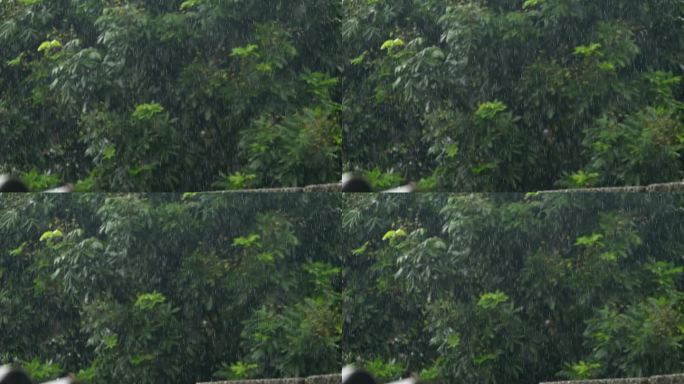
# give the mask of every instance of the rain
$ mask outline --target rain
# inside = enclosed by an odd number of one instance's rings
[[[623,380],[653,384],[684,382],[684,0],[0,0],[0,384],[154,383],[189,384],[536,384]]]

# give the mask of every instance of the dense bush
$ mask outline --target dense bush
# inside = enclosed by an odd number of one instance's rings
[[[683,179],[683,125],[684,2],[677,0],[638,2],[627,0],[470,0],[464,1],[438,0],[327,0],[259,1],[177,0],[164,2],[144,0],[8,0],[0,3],[0,171],[42,174],[42,182],[79,181],[79,190],[136,191],[175,191],[297,185],[337,181],[342,170],[359,170],[418,182],[426,190],[493,191],[524,191],[569,186],[642,184]]]
[[[0,171],[57,175],[56,182],[82,182],[76,186],[81,190],[112,191],[179,191],[258,186],[291,186],[336,181],[340,173],[340,143],[339,104],[333,100],[339,75],[337,67],[339,8],[337,1],[222,1],[202,0],[148,1],[76,0],[42,1],[9,0],[0,4]],[[227,182],[236,173],[246,175],[235,183]]]
[[[425,188],[454,191],[528,191],[562,186],[623,185],[679,180],[684,177],[682,142],[684,126],[681,105],[684,89],[681,79],[684,60],[684,1],[672,0],[641,2],[617,0],[524,0],[512,1],[490,0],[421,0],[381,1],[345,0],[342,33],[346,49],[343,168],[399,172],[405,179],[423,180]]]
[[[344,230],[350,244],[345,263],[343,358],[346,363],[359,362],[384,375],[410,369],[441,383],[467,382],[490,383],[537,383],[562,378],[628,377],[684,372],[684,264],[681,240],[683,234],[682,195],[589,194],[573,195],[459,195],[425,194],[408,196],[372,196],[347,198],[343,215]]]
[[[0,361],[21,363],[35,376],[46,380],[71,371],[88,382],[189,383],[221,378],[278,377],[329,373],[339,370],[341,328],[339,198],[334,195],[307,196],[173,195],[115,195],[87,194],[72,196],[0,196]],[[306,214],[314,208],[316,216]]]

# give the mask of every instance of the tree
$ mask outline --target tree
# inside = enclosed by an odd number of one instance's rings
[[[424,188],[453,191],[527,191],[572,186],[643,184],[681,179],[682,86],[680,77],[682,58],[681,19],[684,9],[681,1],[669,0],[641,4],[625,1],[573,1],[553,0],[504,2],[496,0],[451,2],[442,0],[420,1],[344,1],[345,16],[342,29],[348,60],[345,72],[344,169],[379,170],[401,173],[404,178],[423,181]]]
[[[9,196],[0,198],[0,290],[3,361],[21,363],[49,379],[71,371],[89,382],[104,383],[122,379],[146,383],[187,383],[226,377],[275,377],[331,373],[339,363],[339,340],[341,336],[340,268],[339,198],[335,195],[237,195],[173,194],[129,195],[77,194]],[[312,207],[319,215],[306,215]]]
[[[341,134],[336,93],[339,10],[338,2],[305,0],[269,2],[159,1],[62,0],[58,1],[6,1],[1,6],[0,44],[3,48],[0,60],[0,134],[2,138],[0,171],[57,175],[56,182],[79,181],[76,189],[99,191],[175,191],[297,185],[335,181],[338,175]],[[248,175],[236,183],[229,182],[234,175]]]
[[[681,234],[680,195],[587,194],[469,195],[424,194],[407,196],[372,195],[346,198],[342,224],[350,242],[344,267],[345,289],[343,356],[345,363],[356,362],[384,371],[385,364],[395,364],[441,382],[463,381],[531,383],[549,381],[559,377],[584,378],[623,377],[671,373],[682,371],[681,324],[682,263],[677,239]]]

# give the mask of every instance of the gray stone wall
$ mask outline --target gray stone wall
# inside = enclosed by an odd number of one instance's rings
[[[684,384],[684,372],[683,374],[661,375],[648,378],[607,379],[593,380],[565,381],[541,383],[542,384]],[[322,375],[303,378],[275,379],[251,380],[244,380],[198,383],[199,384],[341,384],[341,374],[332,374],[330,375]]]
[[[259,189],[252,189],[225,191],[220,191],[216,193],[304,193],[327,192],[341,192],[342,183],[332,183],[330,184],[313,185],[302,187],[269,188]]]
[[[213,382],[197,383],[200,384],[340,384],[342,380],[341,378],[341,374],[332,374],[330,375],[324,375],[312,376],[305,378],[270,379],[254,380],[241,380],[227,381]]]
[[[638,378],[616,379],[585,380],[575,381],[566,381],[542,383],[540,384],[684,384],[684,374],[673,374],[671,375],[665,375],[655,376],[648,378]]]
[[[577,189],[563,189],[557,190],[539,191],[539,193],[629,193],[642,192],[646,193],[659,192],[684,192],[684,180],[676,182],[655,184],[644,186],[607,187]],[[341,183],[331,183],[330,184],[312,185],[303,187],[285,188],[249,189],[244,190],[226,191],[221,191],[217,193],[302,193],[325,192],[341,192]]]

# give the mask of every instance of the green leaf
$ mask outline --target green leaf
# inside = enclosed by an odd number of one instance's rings
[[[597,43],[593,43],[589,45],[587,45],[577,46],[574,51],[574,55],[586,57],[596,56],[600,56],[601,54],[602,53],[598,50],[603,46],[601,44]]]
[[[604,261],[610,262],[614,262],[617,261],[618,258],[616,253],[611,251],[607,252],[605,252],[601,254],[600,254],[599,258]]]
[[[352,254],[356,256],[359,256],[365,253],[370,243],[367,241],[360,247],[353,250],[352,249]]]
[[[28,243],[24,242],[18,247],[14,249],[9,251],[9,255],[14,257],[19,256],[22,254],[27,244]]]
[[[445,146],[444,152],[445,150],[446,157],[451,159],[456,158],[459,152],[459,148],[458,144],[454,143],[450,143]]]
[[[506,294],[499,290],[495,292],[485,293],[481,295],[477,305],[482,308],[487,309],[491,309],[496,307],[500,304],[505,302],[509,300],[509,298]]]
[[[96,178],[95,176],[91,174],[85,178],[76,182],[74,186],[74,191],[77,192],[91,192],[95,190],[95,187],[97,183]]]
[[[199,193],[197,192],[185,192],[184,194],[183,192],[181,199],[183,200],[187,200],[199,195]]]
[[[395,38],[397,39],[389,40],[385,41],[381,46],[381,50],[386,50],[391,51],[393,48],[405,46],[405,42],[400,38]]]
[[[46,52],[46,54],[51,51],[54,50],[61,48],[62,46],[61,42],[57,40],[53,40],[51,41],[46,41],[40,44],[37,50],[39,52]]]
[[[259,247],[261,245],[259,241],[261,237],[257,234],[251,234],[246,237],[241,236],[234,239],[232,244],[234,247],[238,247],[249,248],[255,246]]]
[[[523,9],[526,9],[538,6],[544,3],[546,1],[544,0],[526,0],[523,4]]]
[[[472,171],[475,175],[479,175],[484,173],[488,171],[495,170],[497,167],[496,163],[490,162],[489,163],[485,163],[478,166],[474,167],[471,169]]]
[[[572,378],[578,380],[585,379],[589,379],[593,377],[594,372],[601,368],[601,364],[597,363],[590,363],[583,361],[581,361],[571,366],[571,369],[574,374]]]
[[[569,179],[571,186],[578,188],[582,188],[590,186],[595,184],[598,179],[600,178],[600,174],[596,172],[590,172],[588,173],[583,170],[581,170],[571,175],[570,174]]]
[[[404,230],[400,228],[400,229],[388,231],[383,237],[382,240],[392,240],[400,237],[404,237],[407,235],[405,231]]]
[[[252,377],[258,368],[258,364],[250,363],[245,363],[240,361],[230,366],[230,376],[226,377],[234,380],[247,379]]]
[[[150,293],[145,293],[138,295],[138,296],[134,304],[134,307],[140,310],[148,310],[153,308],[166,301],[166,297],[162,294],[156,291]]]
[[[602,62],[598,64],[599,69],[600,69],[607,72],[614,72],[616,69],[616,67],[613,63],[609,62]]]
[[[350,63],[353,65],[358,65],[362,63],[365,59],[367,55],[368,51],[364,51],[361,55],[351,60]]]
[[[200,4],[201,4],[202,0],[186,0],[180,4],[180,10],[187,10]]]
[[[104,338],[105,348],[108,349],[114,349],[118,344],[118,338],[117,334],[112,334],[110,335],[109,335]]]
[[[400,374],[406,370],[405,367],[392,361],[388,362],[380,358],[376,358],[367,362],[366,363],[366,367],[370,373],[380,380],[392,380],[397,378]]]
[[[274,260],[274,256],[272,253],[268,252],[264,252],[257,255],[257,259],[261,262],[266,263],[272,263]]]
[[[25,56],[26,58],[26,53],[24,52],[22,52],[15,58],[11,60],[7,61],[7,65],[11,67],[15,67],[21,65],[21,64],[23,60]]]
[[[484,120],[489,120],[495,118],[499,114],[507,110],[507,106],[503,102],[497,101],[491,102],[486,102],[479,105],[478,110],[475,112],[475,116],[479,119]]]
[[[581,246],[588,247],[596,245],[599,245],[601,240],[603,239],[603,235],[598,233],[594,233],[594,234],[587,236],[582,236],[577,238],[575,244],[577,246]]]
[[[496,354],[483,354],[485,355],[481,355],[473,357],[473,362],[477,365],[481,365],[489,361],[496,360],[497,356]]]
[[[256,66],[257,71],[264,73],[268,73],[273,72],[273,65],[270,63],[261,63]]]
[[[59,238],[63,237],[63,233],[58,229],[51,231],[47,231],[42,234],[39,240],[40,242],[46,241],[57,238]]]
[[[102,156],[104,159],[109,160],[113,158],[115,156],[116,152],[116,147],[114,144],[110,144],[103,149]]]
[[[33,358],[32,360],[23,364],[23,368],[34,380],[44,381],[58,378],[62,371],[62,367],[58,364],[54,363],[50,360],[46,362],[41,361],[37,358]]]
[[[163,112],[164,108],[160,104],[156,103],[148,103],[146,104],[140,104],[136,106],[135,110],[132,115],[133,118],[139,120],[150,120],[155,116]]]
[[[26,173],[24,173],[21,177],[30,190],[35,191],[41,191],[58,186],[60,183],[60,179],[59,175],[51,174],[50,171],[44,172],[40,172],[35,168],[30,171]]]
[[[246,57],[258,55],[258,50],[259,46],[255,44],[249,44],[249,45],[242,47],[236,47],[231,50],[231,52],[230,56],[235,57],[239,57],[244,58]]]
[[[458,333],[454,333],[450,335],[449,336],[447,340],[447,344],[450,348],[454,349],[459,347],[461,343],[461,338],[459,334]]]
[[[156,356],[152,354],[144,354],[140,355],[134,355],[130,357],[130,361],[132,365],[137,366],[143,364],[147,362],[154,361],[156,358]]]

